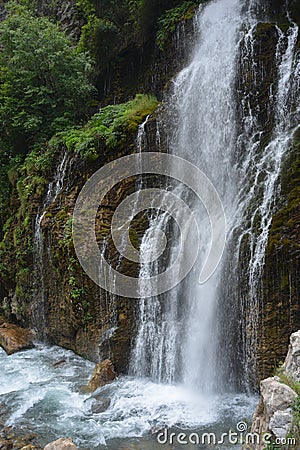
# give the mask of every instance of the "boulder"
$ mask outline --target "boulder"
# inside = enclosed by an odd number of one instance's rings
[[[291,408],[287,408],[286,410],[282,411],[275,411],[269,422],[269,428],[271,432],[272,430],[273,435],[277,437],[278,438],[286,438],[287,436],[291,431],[293,427],[293,412]]]
[[[291,406],[297,396],[297,395],[291,388],[280,381],[279,377],[271,377],[262,381],[260,385],[261,391],[261,395],[259,404],[254,414],[251,430],[251,433],[256,433],[262,436],[266,433],[270,433],[276,438],[281,438],[286,437],[292,431],[293,421],[293,414]],[[259,445],[255,445],[245,448],[251,448],[257,450],[263,449],[266,445],[262,443]]]
[[[49,444],[47,444],[44,448],[44,450],[78,450],[72,439],[61,438]]]
[[[111,403],[111,402],[109,398],[99,398],[92,404],[91,409],[92,413],[97,414],[101,413],[107,410],[109,407]]]
[[[3,323],[0,327],[0,345],[6,352],[9,355],[13,354],[21,350],[29,349],[34,347],[32,340],[33,339],[33,335],[32,331],[20,327],[14,324],[8,323]]]
[[[251,429],[251,433],[255,433],[261,436],[269,432],[275,442],[276,437],[280,439],[287,438],[294,430],[294,416],[292,406],[298,394],[288,385],[283,382],[285,381],[292,386],[294,382],[300,381],[300,330],[291,335],[289,349],[284,363],[280,371],[282,375],[282,380],[278,377],[270,377],[260,382],[260,390],[261,394],[259,404],[254,414]],[[242,448],[245,450],[263,450],[266,446],[264,443],[247,445]]]
[[[261,394],[264,405],[268,418],[271,420],[274,414],[278,411],[285,411],[290,408],[292,404],[297,396],[294,390],[287,385],[280,381],[280,377],[271,377],[262,381],[260,385],[261,389]]]
[[[97,364],[94,370],[91,378],[86,388],[90,391],[94,391],[98,388],[103,386],[111,382],[116,378],[116,374],[112,362],[108,359],[105,360]]]
[[[282,368],[287,374],[295,382],[300,380],[300,330],[291,335],[290,340],[288,352],[284,363]]]

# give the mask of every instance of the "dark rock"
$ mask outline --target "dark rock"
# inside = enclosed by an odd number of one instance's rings
[[[61,359],[63,360],[58,361],[54,363],[53,362],[53,367],[59,367],[63,365],[67,362],[65,359]]]
[[[101,413],[107,410],[109,407],[111,403],[111,400],[107,398],[99,398],[93,403],[91,409],[92,413],[97,414]]]

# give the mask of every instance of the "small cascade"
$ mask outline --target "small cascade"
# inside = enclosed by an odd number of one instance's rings
[[[35,298],[32,317],[34,327],[40,334],[41,339],[45,339],[45,326],[46,322],[45,305],[45,293],[44,270],[44,246],[42,230],[42,222],[47,212],[47,210],[56,200],[58,196],[62,191],[64,186],[64,182],[68,168],[70,168],[70,156],[67,151],[63,151],[58,160],[57,168],[53,180],[49,182],[48,188],[44,202],[37,215],[35,221],[34,242],[33,240],[34,248],[33,252],[34,254],[35,282]]]
[[[260,328],[260,315],[263,294],[261,290],[261,279],[264,269],[265,255],[272,218],[275,211],[280,190],[280,176],[282,163],[291,144],[295,127],[293,117],[299,108],[299,88],[296,75],[299,71],[300,63],[297,59],[296,47],[298,32],[298,27],[292,23],[285,34],[277,27],[278,37],[275,59],[277,70],[277,84],[269,95],[270,109],[274,110],[274,127],[269,142],[264,145],[264,135],[259,131],[257,111],[248,109],[248,115],[243,119],[244,127],[243,133],[239,137],[239,144],[244,145],[246,157],[240,166],[240,179],[245,180],[249,177],[250,182],[241,186],[238,204],[237,223],[242,228],[247,222],[248,226],[240,233],[239,244],[237,249],[238,255],[242,246],[246,242],[249,256],[246,275],[247,289],[243,285],[243,292],[242,315],[245,321],[244,338],[244,351],[245,371],[248,380],[253,378],[256,371],[257,355],[257,350]],[[253,55],[253,32],[256,27],[252,27],[245,39],[250,64],[252,59],[255,72],[255,61]],[[239,217],[248,217],[248,222],[239,220]]]
[[[114,335],[118,328],[117,321],[117,297],[113,294],[101,289],[99,294],[100,302],[99,309],[103,311],[104,322],[106,321],[106,317],[109,316],[110,328],[103,332],[99,344],[99,354],[101,359],[110,357],[110,340]],[[136,143],[137,152],[140,153],[147,147],[147,135],[145,128],[149,119],[148,115],[143,123],[139,126],[137,134]],[[108,235],[101,244],[101,252],[104,258],[106,257],[109,252],[109,247],[110,241]],[[112,267],[110,266],[108,274],[108,279],[107,286],[115,284],[116,278]],[[114,264],[114,268],[117,272],[121,269],[123,258],[122,252],[118,252],[117,260]],[[138,191],[142,189],[143,183],[143,179],[142,175],[137,178],[136,184],[136,188]],[[132,208],[130,218],[132,222],[136,214],[137,199]],[[124,235],[120,246],[124,253],[127,240],[126,239],[126,235]],[[99,270],[102,270],[101,264]]]

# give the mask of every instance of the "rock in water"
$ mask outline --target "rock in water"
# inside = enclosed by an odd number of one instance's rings
[[[291,335],[290,339],[290,343],[288,351],[283,367],[284,371],[288,374],[288,376],[292,378],[294,382],[300,381],[300,330]]]
[[[3,323],[0,327],[0,345],[6,352],[9,355],[13,354],[21,350],[29,349],[34,347],[32,340],[33,336],[32,332],[30,330],[22,328],[14,324],[8,323]]]
[[[105,411],[109,408],[111,402],[110,399],[106,398],[100,399],[102,398],[98,398],[93,404],[91,408],[92,413],[97,414],[101,413]]]
[[[96,389],[105,385],[111,382],[116,378],[116,375],[112,362],[108,359],[105,360],[97,364],[94,370],[91,378],[87,386],[87,389],[91,391],[95,391]]]
[[[44,448],[44,450],[78,450],[72,439],[61,438],[49,444],[47,444]]]

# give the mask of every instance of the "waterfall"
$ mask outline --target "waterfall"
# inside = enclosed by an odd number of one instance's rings
[[[195,23],[199,37],[189,66],[180,72],[174,81],[172,97],[168,104],[173,104],[170,122],[175,116],[176,124],[170,123],[168,128],[178,130],[169,137],[171,153],[182,157],[193,163],[208,175],[222,196],[229,219],[234,205],[234,180],[236,176],[232,163],[232,156],[234,149],[235,127],[233,93],[236,57],[238,49],[238,33],[241,23],[241,15],[238,1],[230,0],[213,2],[197,14]],[[209,225],[202,206],[194,203],[193,210],[200,218],[202,241],[201,256],[196,266],[194,276],[188,278],[187,282],[163,296],[147,299],[143,297],[143,279],[160,270],[159,262],[142,265],[140,272],[141,299],[139,308],[139,328],[132,356],[133,374],[140,376],[151,376],[153,380],[169,382],[181,381],[188,385],[207,392],[215,387],[215,334],[214,319],[220,271],[201,287],[196,280],[209,246]],[[164,229],[168,226],[167,214],[152,215],[149,228],[143,238],[140,250],[142,254],[153,251],[150,237],[153,229],[157,227]],[[174,185],[174,193],[186,200],[191,200],[186,188]],[[170,251],[170,265],[178,250],[175,237]],[[189,239],[189,223],[181,233]]]
[[[36,217],[35,222],[33,246],[35,281],[35,296],[32,315],[34,328],[40,332],[40,338],[45,339],[46,314],[46,308],[44,270],[44,243],[42,231],[42,222],[46,214],[49,207],[54,203],[64,187],[64,181],[68,167],[70,163],[70,156],[67,151],[63,151],[59,157],[57,167],[53,179],[49,182],[45,199]]]
[[[247,75],[252,77],[254,94],[265,74],[256,59],[255,50],[256,29],[258,21],[255,16],[260,8],[257,2],[252,2],[244,9],[238,0],[217,0],[200,9],[195,18],[196,42],[189,65],[181,71],[173,81],[173,91],[165,101],[169,109],[167,117],[158,118],[158,131],[161,119],[167,131],[168,151],[194,163],[210,178],[222,199],[227,219],[227,246],[222,262],[214,275],[202,286],[196,282],[208,250],[209,224],[203,206],[197,204],[186,188],[173,184],[173,193],[191,204],[199,223],[201,238],[201,252],[192,274],[176,288],[161,296],[148,298],[143,295],[143,279],[160,273],[162,262],[142,263],[139,276],[141,298],[138,308],[138,328],[131,356],[131,373],[139,377],[148,377],[157,382],[181,382],[195,390],[205,393],[247,388],[254,379],[259,323],[260,286],[268,237],[279,191],[281,166],[290,145],[295,127],[292,122],[299,111],[297,77],[299,73],[296,51],[298,28],[293,22],[284,34],[277,26],[277,46],[274,58],[275,76],[268,95],[266,110],[272,127],[268,132],[264,130],[265,124],[261,124],[260,109],[257,99],[250,99],[245,79],[238,90],[239,66],[243,66]],[[151,212],[150,225],[143,237],[140,250],[142,256],[154,253],[152,234],[157,229],[170,230],[168,214]],[[173,228],[169,250],[170,267],[178,249],[176,232]],[[181,233],[189,239],[189,223]]]

